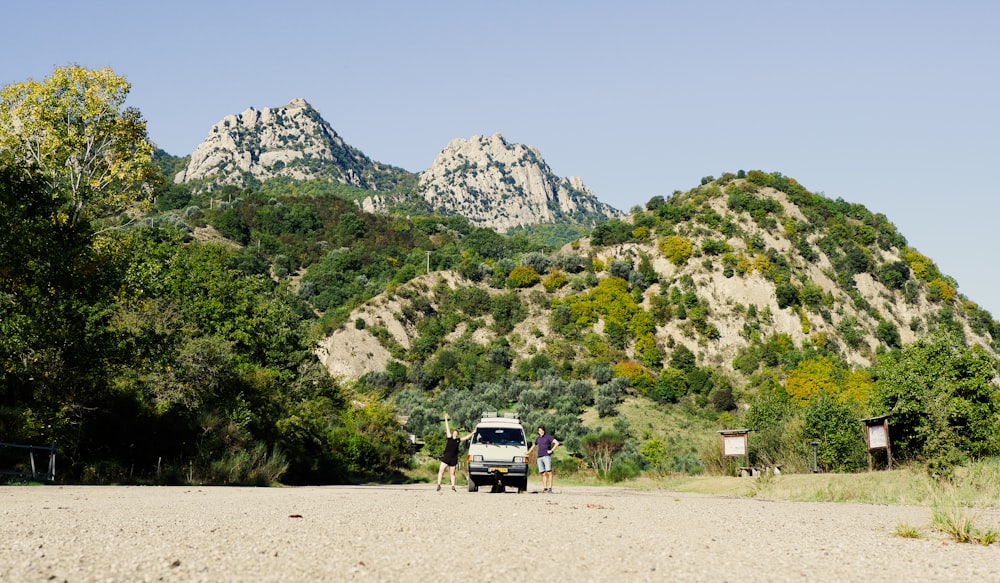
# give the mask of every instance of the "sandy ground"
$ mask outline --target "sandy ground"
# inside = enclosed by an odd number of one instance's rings
[[[282,488],[139,487],[0,487],[0,581],[134,582],[139,581],[703,581],[1000,581],[1000,545],[957,544],[931,530],[929,508],[819,503],[794,503],[615,488],[557,487],[555,494],[541,494],[533,481],[528,493],[436,492],[433,485]],[[922,529],[924,538],[910,539],[893,535],[900,524]]]

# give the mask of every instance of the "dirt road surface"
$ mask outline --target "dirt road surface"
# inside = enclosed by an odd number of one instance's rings
[[[0,487],[0,582],[271,581],[508,581],[709,581],[713,582],[800,581],[1000,581],[1000,545],[959,544],[931,530],[929,508],[822,503],[782,502],[617,488],[557,487],[554,494],[539,493],[534,482],[527,493],[453,492],[446,486],[440,493],[431,485],[276,488],[17,486]],[[894,533],[901,524],[923,531],[923,538],[901,538]]]

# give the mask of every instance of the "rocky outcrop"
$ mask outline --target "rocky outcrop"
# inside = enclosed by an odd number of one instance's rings
[[[437,156],[432,166],[419,174],[416,188],[399,186],[413,183],[413,173],[373,161],[356,148],[349,146],[305,99],[295,99],[284,106],[259,110],[250,108],[238,115],[229,115],[213,126],[191,157],[186,167],[173,178],[175,183],[195,182],[195,190],[210,190],[229,185],[245,188],[279,177],[296,181],[319,179],[337,182],[376,192],[358,202],[365,211],[383,213],[415,207],[448,215],[460,214],[476,225],[504,232],[514,227],[546,223],[564,223],[589,227],[623,213],[599,201],[578,177],[562,178],[555,175],[535,147],[507,143],[501,134],[452,140]]]
[[[250,108],[238,115],[228,115],[212,127],[207,137],[195,150],[186,168],[174,177],[175,183],[203,181],[207,189],[227,185],[243,187],[273,178],[283,177],[295,180],[324,179],[373,190],[379,190],[377,175],[384,168],[345,142],[322,116],[303,99],[295,99],[284,106],[259,110]]]
[[[488,137],[474,134],[469,140],[454,139],[440,152],[431,166],[420,174],[417,192],[435,211],[465,216],[474,224],[503,232],[518,226],[561,222],[591,226],[608,218],[622,216],[619,211],[599,201],[578,177],[560,178],[553,173],[535,147],[518,144],[510,144],[498,133]],[[364,209],[373,211],[386,210],[392,201],[384,197],[368,197],[362,204]]]

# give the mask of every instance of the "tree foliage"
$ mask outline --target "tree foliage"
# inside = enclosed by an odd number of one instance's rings
[[[103,218],[119,213],[150,192],[154,171],[152,164],[152,147],[147,139],[145,122],[137,109],[124,107],[130,87],[126,80],[109,69],[91,70],[78,66],[56,67],[51,77],[41,82],[29,81],[6,86],[0,93],[0,150],[11,152],[20,163],[37,167],[47,182],[48,190],[61,201],[60,219],[72,223]]]
[[[624,435],[616,431],[605,431],[600,433],[584,435],[580,443],[584,456],[594,469],[599,477],[606,479],[617,456],[627,442]]]
[[[902,459],[930,459],[953,448],[972,459],[1000,453],[997,435],[1000,428],[1000,401],[992,381],[996,374],[995,361],[978,346],[966,347],[959,337],[943,333],[938,333],[928,338],[923,338],[899,351],[887,353],[880,358],[874,370],[875,387],[871,399],[871,413],[879,415],[888,415],[894,455]]]

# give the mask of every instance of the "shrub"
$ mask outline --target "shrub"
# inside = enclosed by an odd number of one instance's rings
[[[597,473],[598,477],[605,479],[609,478],[608,474],[615,460],[616,455],[621,451],[625,444],[625,436],[617,431],[605,431],[598,434],[590,434],[583,436],[579,443],[584,456]]]
[[[878,325],[876,331],[875,337],[891,348],[901,348],[901,339],[899,331],[895,324],[888,320],[883,320]]]
[[[817,451],[818,463],[824,468],[834,471],[858,471],[865,465],[864,437],[859,419],[862,415],[849,402],[837,400],[824,391],[810,400],[805,412],[805,436],[809,439],[820,441]]]
[[[552,292],[566,285],[568,280],[565,274],[559,270],[555,270],[547,276],[542,283],[547,291]]]
[[[220,460],[212,462],[208,481],[215,484],[234,485],[268,486],[276,482],[288,470],[288,462],[284,455],[276,449],[269,453],[266,444],[258,442],[249,450],[243,449],[228,454]]]
[[[637,463],[631,460],[615,460],[606,475],[606,479],[610,482],[615,483],[629,479],[633,479],[639,476],[641,470]]]
[[[693,245],[691,241],[683,237],[675,235],[670,235],[660,239],[659,244],[659,248],[662,254],[675,265],[680,266],[687,262],[693,252]]]
[[[520,265],[524,267],[528,267],[534,270],[538,274],[546,272],[552,264],[552,262],[548,256],[539,252],[531,252],[524,255],[521,260]]]
[[[724,240],[706,239],[702,244],[702,251],[708,255],[719,255],[727,253],[732,249]]]
[[[541,279],[538,273],[530,267],[520,266],[513,268],[507,277],[507,286],[511,288],[524,288],[533,286]]]
[[[783,282],[778,284],[777,288],[774,290],[778,300],[778,308],[784,309],[790,306],[798,305],[799,301],[799,290],[793,285],[787,282]]]

